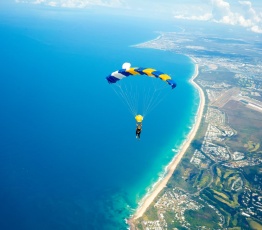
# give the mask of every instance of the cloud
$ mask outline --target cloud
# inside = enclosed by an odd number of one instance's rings
[[[175,8],[177,12],[173,12],[174,17],[178,19],[192,20],[207,21],[245,27],[245,28],[256,33],[262,33],[262,13],[261,9],[255,9],[250,0],[209,0],[205,0],[205,4],[201,4],[202,0],[198,0],[192,4],[192,0],[184,0],[183,3],[172,3],[167,0],[157,0],[153,1],[146,0],[142,1],[134,0],[14,0],[19,3],[27,3],[50,6],[51,7],[78,8],[87,8],[93,6],[99,6],[111,8],[123,8],[135,11],[145,11],[143,10],[154,12],[157,8],[157,12],[166,12],[166,13]],[[147,8],[148,4],[150,4],[150,9]]]
[[[90,6],[95,6],[114,7],[122,7],[124,6],[124,2],[121,0],[16,0],[17,3],[29,3],[33,4],[46,5],[52,7],[74,8],[86,8]]]
[[[206,21],[211,20],[212,16],[212,14],[210,13],[205,13],[207,14],[196,16],[187,16],[183,14],[177,15],[175,15],[175,18],[180,19],[193,20]]]
[[[262,33],[262,14],[254,9],[250,1],[238,1],[236,7],[233,9],[229,2],[225,0],[212,0],[211,3],[212,3],[210,13],[206,13],[197,15],[180,14],[176,14],[174,17],[178,19],[195,20],[208,21],[212,21],[218,23],[222,23],[232,25],[236,25],[248,28],[251,31],[258,33]]]
[[[213,0],[213,4],[212,15],[214,21],[221,22],[228,24],[234,24],[234,15],[231,11],[230,5],[229,3],[224,1],[225,0]]]

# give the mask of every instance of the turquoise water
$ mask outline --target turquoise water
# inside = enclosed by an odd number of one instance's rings
[[[158,36],[154,31],[173,31],[178,28],[171,22],[107,15],[100,15],[97,11],[91,12],[59,11],[43,9],[23,9],[14,13],[1,11],[0,30],[0,99],[0,181],[1,185],[0,196],[0,229],[126,229],[125,219],[131,215],[152,184],[157,181],[174,155],[171,149],[179,147],[186,137],[194,121],[199,99],[197,92],[188,82],[195,68],[188,57],[169,52],[150,49],[138,49],[130,46],[150,40]],[[152,67],[170,74],[179,85],[155,110],[146,117],[140,142],[135,139],[135,120],[113,91],[104,78],[118,68],[127,61],[135,66]]]

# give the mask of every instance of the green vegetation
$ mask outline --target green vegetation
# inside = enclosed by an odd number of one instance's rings
[[[223,193],[219,192],[215,190],[213,190],[214,193],[221,197],[225,199],[228,199],[228,196]]]
[[[227,187],[231,187],[233,182],[236,181],[237,177],[236,175],[231,177],[228,179]]]
[[[237,135],[229,139],[226,143],[232,150],[242,152],[250,151],[254,152],[261,151],[261,145],[259,144],[262,137],[262,114],[256,111],[250,109],[246,109],[245,105],[240,102],[234,101],[229,101],[222,109],[227,115],[230,121],[230,125],[233,129],[237,130]]]
[[[179,185],[179,187],[192,193],[196,192],[197,191],[197,187],[194,186],[195,182],[198,178],[200,171],[199,169],[190,163],[190,160],[193,153],[193,152],[192,148],[189,148],[189,151],[185,154],[183,159],[175,171],[173,175],[167,184],[167,187],[170,188],[177,187],[175,186]],[[188,153],[192,154],[191,155],[191,157],[189,154]],[[189,165],[189,163],[190,164],[190,168]]]
[[[198,179],[195,181],[194,186],[195,187],[197,187],[197,185],[199,189],[202,188],[206,187],[210,182],[211,181],[210,172],[207,170],[203,170],[205,171],[202,171],[199,175]]]
[[[238,206],[239,206],[237,198],[237,196],[233,196],[231,197],[224,193],[217,191],[213,189],[207,189],[205,190],[209,197],[213,199],[211,200],[216,200],[226,205],[227,207],[225,208],[234,208]],[[225,207],[224,205],[221,206]]]
[[[221,171],[217,166],[216,168],[216,172],[219,177],[221,177]]]
[[[230,175],[236,173],[232,170],[229,170],[227,169],[224,174],[223,177],[223,179],[227,179]]]
[[[185,213],[185,217],[191,224],[192,222],[192,226],[205,226],[208,228],[217,229],[222,228],[218,225],[219,221],[219,218],[215,212],[214,211],[214,210],[208,207],[206,207],[196,211],[191,210],[187,210]]]
[[[235,204],[233,203],[228,200],[222,199],[221,197],[214,195],[213,197],[223,203],[233,208],[237,207],[235,206],[237,205],[233,205]]]
[[[157,212],[154,207],[155,206],[150,206],[145,213],[144,218],[144,220],[154,220],[158,218]]]
[[[187,228],[182,227],[181,224],[176,221],[175,222],[174,216],[174,212],[170,211],[167,211],[165,214],[165,218],[168,224],[168,229],[178,228],[179,229],[183,229],[183,230]]]
[[[167,225],[167,229],[184,229],[181,219],[181,214],[190,225],[190,230],[199,229],[202,225],[209,229],[224,229],[237,230],[262,229],[262,215],[256,208],[252,203],[255,198],[251,194],[260,194],[254,196],[261,196],[262,174],[261,164],[247,164],[247,158],[254,163],[256,159],[261,159],[262,148],[260,142],[262,139],[262,113],[247,108],[245,103],[231,100],[217,109],[225,113],[227,125],[236,131],[235,136],[227,137],[223,140],[216,139],[214,143],[227,148],[230,154],[234,152],[241,152],[246,157],[241,160],[234,160],[231,158],[225,162],[227,163],[244,161],[246,163],[240,166],[230,165],[223,162],[214,160],[210,155],[203,153],[206,158],[200,163],[208,165],[206,168],[190,163],[191,159],[196,149],[201,151],[201,148],[208,125],[203,118],[199,129],[194,139],[183,158],[176,169],[165,190],[173,191],[173,188],[179,188],[182,194],[186,194],[185,200],[192,200],[193,206],[202,207],[199,209],[190,208],[190,204],[181,211],[180,206],[176,212],[172,209],[165,210],[164,214]],[[236,87],[236,81],[228,71],[224,69],[220,69],[215,72],[205,72],[201,73],[201,80],[207,81],[218,82],[222,81]],[[153,203],[143,217],[138,220],[138,224],[143,220],[159,220],[159,210],[153,207]],[[251,212],[247,212],[249,207],[253,207]],[[155,199],[157,200],[164,193],[162,193]],[[207,111],[207,105],[204,110]],[[249,219],[248,215],[252,216]]]
[[[234,77],[234,73],[227,71],[229,70],[224,68],[220,68],[210,74],[210,72],[201,72],[201,79],[204,80],[210,81],[214,81],[214,78],[216,82],[224,82],[228,84],[235,85],[237,85],[238,79],[237,81]]]
[[[174,212],[169,211],[165,213],[165,218],[167,221],[168,225],[168,229],[173,229],[175,228],[183,230],[187,230],[187,228],[183,227],[179,222],[175,221],[174,216]]]
[[[248,141],[248,142],[245,146],[249,152],[255,152],[260,148],[260,144],[258,143],[256,143],[252,141]]]

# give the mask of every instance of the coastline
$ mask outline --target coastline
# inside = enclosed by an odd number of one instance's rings
[[[195,66],[195,68],[194,73],[189,81],[198,91],[199,92],[200,100],[199,106],[197,112],[196,119],[195,123],[187,137],[187,138],[182,145],[179,151],[174,157],[168,166],[165,175],[162,179],[158,181],[150,194],[148,194],[143,198],[142,203],[137,209],[133,216],[132,216],[128,222],[131,228],[132,229],[136,229],[132,226],[132,222],[137,219],[141,217],[156,197],[162,190],[166,185],[169,180],[173,174],[177,166],[186,152],[187,149],[194,138],[200,125],[202,118],[204,108],[205,104],[205,96],[203,91],[199,85],[194,81],[197,76],[198,76],[199,72],[198,65],[195,60],[191,57],[190,57]]]

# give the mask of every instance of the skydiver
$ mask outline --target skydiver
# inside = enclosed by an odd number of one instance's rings
[[[136,138],[139,139],[140,139],[140,137],[142,129],[142,123],[137,123],[136,126]]]

